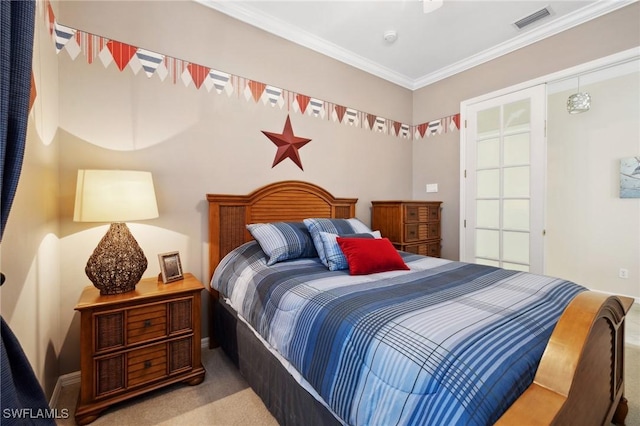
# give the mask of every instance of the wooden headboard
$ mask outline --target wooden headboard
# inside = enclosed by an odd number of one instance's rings
[[[307,182],[290,180],[273,183],[258,189],[247,195],[207,194],[209,206],[209,279],[222,258],[235,248],[252,239],[245,225],[252,223],[263,223],[283,221],[301,221],[306,218],[316,217],[337,218],[350,218],[355,216],[356,198],[337,198],[319,186]]]

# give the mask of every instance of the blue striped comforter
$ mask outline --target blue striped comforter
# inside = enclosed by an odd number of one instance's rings
[[[395,271],[362,276],[350,276],[347,271],[330,271],[316,259],[302,259],[266,266],[266,257],[256,242],[249,242],[227,255],[215,272],[211,285],[223,295],[246,321],[278,352],[289,361],[345,423],[355,425],[488,425],[493,423],[532,382],[537,366],[556,322],[571,299],[584,288],[565,280],[497,268],[401,253],[411,271]]]

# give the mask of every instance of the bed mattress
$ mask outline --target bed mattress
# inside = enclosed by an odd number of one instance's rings
[[[587,289],[571,282],[550,277],[400,252],[409,269],[353,277],[348,271],[330,271],[316,258],[304,258],[266,266],[266,257],[256,242],[249,242],[229,253],[216,269],[211,284],[274,352],[307,384],[342,422],[353,425],[396,424],[448,424],[485,425],[494,423],[532,382],[537,366],[558,318],[576,294]]]

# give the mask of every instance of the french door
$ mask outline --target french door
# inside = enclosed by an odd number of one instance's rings
[[[543,274],[544,186],[546,92],[544,84],[534,87],[469,105],[463,106],[466,124],[463,146],[463,167],[461,211],[462,218],[461,241],[461,261],[482,264]]]

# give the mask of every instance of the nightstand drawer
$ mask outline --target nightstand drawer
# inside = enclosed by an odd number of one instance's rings
[[[125,346],[125,341],[124,334],[125,328],[124,311],[117,311],[98,314],[95,314],[94,318],[95,330],[95,352],[105,351]]]
[[[179,333],[186,333],[192,331],[193,320],[192,316],[193,306],[193,298],[189,297],[181,300],[172,301],[169,305],[169,334],[172,335]]]
[[[130,309],[127,316],[127,344],[129,345],[167,336],[167,307],[166,303],[161,303],[145,306],[140,308]]]
[[[416,205],[404,205],[404,223],[417,222],[423,222],[427,220],[427,214],[428,212],[426,206]]]
[[[404,206],[404,223],[419,222],[425,222],[440,221],[440,209],[439,205],[410,204]]]
[[[430,242],[417,244],[407,245],[398,248],[407,252],[413,253],[425,256],[436,257],[440,257],[440,241],[435,242]]]
[[[409,242],[418,241],[427,239],[440,238],[440,230],[439,223],[414,223],[412,224],[406,224],[404,230],[404,241]]]
[[[161,343],[149,347],[143,348],[129,352],[127,358],[127,370],[128,372],[127,383],[128,388],[134,386],[167,376],[167,343]]]
[[[193,340],[192,336],[169,342],[169,374],[174,374],[184,370],[189,370],[193,368],[193,358],[192,356]]]
[[[95,386],[96,386],[95,393],[98,398],[110,395],[119,391],[125,390],[125,366],[124,362],[125,358],[125,354],[119,354],[94,360],[96,373]]]

